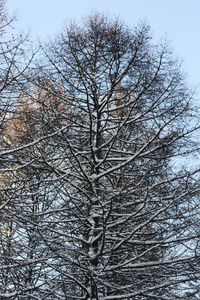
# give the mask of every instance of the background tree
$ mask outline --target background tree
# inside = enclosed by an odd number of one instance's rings
[[[53,299],[52,292],[47,286],[45,289],[46,281],[50,287],[54,271],[46,263],[53,255],[41,237],[40,230],[45,231],[48,225],[49,211],[49,207],[52,209],[54,198],[58,199],[57,192],[57,186],[50,180],[51,176],[51,168],[48,168],[41,163],[42,157],[46,156],[50,159],[53,149],[48,147],[43,138],[48,134],[50,139],[50,132],[53,120],[53,112],[55,107],[61,109],[58,99],[49,99],[45,92],[36,88],[32,88],[32,97],[22,93],[16,103],[16,108],[13,112],[12,119],[7,120],[7,125],[3,132],[3,138],[6,142],[14,151],[15,160],[10,161],[8,167],[1,176],[2,199],[5,204],[2,210],[2,241],[1,245],[3,265],[2,264],[3,276],[3,292],[2,297],[22,299],[33,299],[37,296]],[[49,101],[51,104],[51,111],[46,111]],[[46,124],[45,119],[49,119],[49,114],[52,114],[50,121]],[[42,100],[45,104],[41,105]],[[48,275],[50,273],[50,280]]]
[[[17,35],[13,28],[13,22],[15,21],[15,17],[9,18],[5,7],[6,1],[0,0],[0,66],[1,64],[0,73],[0,262],[1,266],[0,277],[0,293],[6,293],[6,297],[10,295],[8,290],[15,289],[12,279],[15,277],[14,264],[14,256],[11,261],[12,254],[15,252],[15,257],[20,254],[20,249],[12,243],[12,238],[15,231],[14,220],[14,216],[11,212],[14,205],[13,201],[19,191],[19,180],[16,181],[16,173],[10,171],[10,167],[13,166],[18,157],[14,154],[17,146],[16,143],[10,143],[10,137],[5,135],[6,130],[8,134],[8,126],[14,116],[13,113],[15,110],[17,98],[22,85],[25,81],[25,72],[30,64],[33,56],[26,47],[29,43],[26,35],[22,34]],[[1,296],[2,300],[5,296]],[[13,212],[16,214],[17,210]]]

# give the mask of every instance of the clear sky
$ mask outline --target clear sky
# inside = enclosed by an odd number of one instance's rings
[[[140,20],[146,19],[151,27],[153,35],[156,39],[166,36],[171,42],[175,54],[184,60],[183,67],[189,77],[189,82],[195,85],[200,84],[200,0],[7,0],[7,5],[8,11],[11,15],[15,12],[18,12],[18,17],[17,28],[21,29],[26,32],[31,29],[33,38],[37,35],[42,39],[44,39],[55,34],[60,31],[66,20],[74,19],[78,21],[81,20],[81,17],[87,15],[92,11],[106,12],[110,15],[120,16],[127,24],[131,26],[135,24]]]

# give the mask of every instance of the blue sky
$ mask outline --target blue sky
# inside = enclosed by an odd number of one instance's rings
[[[26,32],[31,29],[33,39],[38,35],[42,39],[46,39],[48,35],[52,36],[60,31],[66,20],[74,19],[78,21],[84,16],[95,10],[108,13],[110,15],[120,16],[128,25],[132,26],[140,20],[146,20],[150,24],[153,35],[156,40],[166,36],[170,41],[175,54],[184,60],[183,67],[184,71],[188,74],[189,83],[196,85],[200,83],[200,0],[7,0],[7,8],[11,16],[14,12],[18,12],[18,20],[16,25],[17,29],[21,29]]]

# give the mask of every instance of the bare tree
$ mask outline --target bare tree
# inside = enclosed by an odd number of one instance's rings
[[[36,76],[31,78],[33,85],[38,87],[37,97],[33,92],[31,98],[39,114],[31,120],[38,120],[40,130],[31,135],[31,126],[26,127],[27,137],[31,136],[32,140],[24,141],[13,150],[18,158],[14,169],[21,168],[25,174],[31,169],[30,177],[34,175],[33,168],[40,171],[40,179],[24,180],[23,191],[18,198],[28,211],[32,206],[25,201],[37,193],[41,201],[38,208],[21,226],[23,232],[34,223],[34,236],[39,237],[37,247],[26,247],[33,250],[35,257],[28,263],[36,265],[40,256],[42,263],[39,270],[32,274],[32,284],[28,287],[15,281],[15,286],[10,286],[10,290],[2,293],[5,298],[24,299],[64,299],[107,300],[125,299],[129,300],[172,299],[199,299],[199,205],[198,201],[199,189],[199,167],[195,167],[193,161],[199,150],[197,135],[199,128],[199,121],[192,101],[193,93],[186,87],[178,60],[173,58],[169,45],[165,41],[159,45],[154,45],[151,38],[148,25],[142,23],[130,30],[118,19],[113,20],[95,13],[83,20],[82,26],[72,23],[53,41],[43,48],[43,59]],[[28,266],[26,258],[22,256],[20,260],[14,252],[19,274],[20,264]],[[14,270],[15,266],[14,261],[9,270]],[[21,213],[17,214],[16,224]]]
[[[160,45],[153,45],[147,24],[140,24],[132,31],[118,20],[110,20],[104,16],[95,13],[83,21],[82,27],[72,23],[44,52],[49,63],[42,76],[51,80],[53,87],[45,87],[48,92],[59,97],[71,110],[71,114],[62,115],[63,120],[54,127],[55,131],[61,129],[55,141],[59,150],[51,161],[46,160],[47,165],[51,165],[56,178],[63,181],[60,203],[63,211],[58,213],[59,219],[54,215],[58,234],[61,241],[55,240],[54,251],[62,262],[57,269],[61,275],[58,281],[63,287],[59,292],[69,299],[162,299],[172,299],[187,297],[191,291],[193,299],[198,295],[198,229],[198,203],[196,199],[199,192],[198,176],[199,170],[186,163],[199,148],[195,141],[195,137],[199,124],[191,106],[192,93],[185,86],[179,63],[172,56],[169,46],[165,41]],[[56,93],[56,87],[62,84],[62,94]],[[52,221],[52,235],[56,226]],[[38,84],[45,88],[39,80]],[[65,125],[70,125],[67,131]]]

